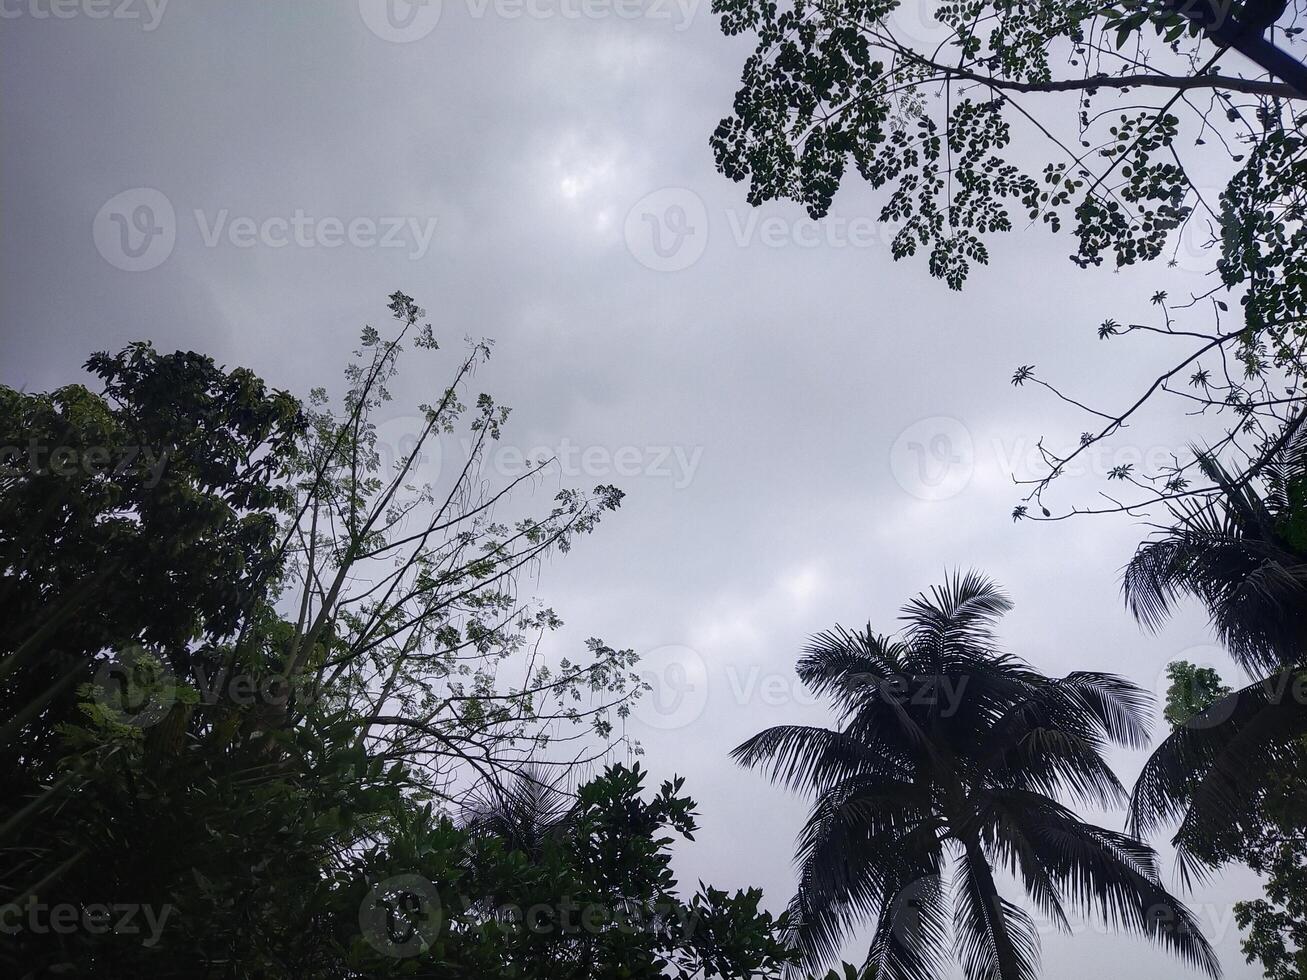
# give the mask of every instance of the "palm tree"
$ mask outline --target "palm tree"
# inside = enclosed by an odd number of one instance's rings
[[[998,649],[993,626],[1012,604],[992,582],[973,571],[917,597],[902,608],[907,627],[895,638],[838,628],[812,638],[796,668],[803,682],[831,699],[842,717],[839,729],[785,725],[763,731],[734,750],[735,760],[815,799],[798,841],[799,885],[790,910],[807,969],[833,961],[850,929],[863,919],[877,921],[865,963],[871,975],[888,980],[928,980],[942,974],[949,949],[955,949],[967,976],[976,980],[1027,980],[1036,976],[1039,942],[1033,917],[999,894],[995,871],[1013,872],[1034,906],[1058,927],[1068,928],[1067,906],[1097,912],[1119,926],[1150,936],[1197,968],[1218,977],[1218,963],[1189,911],[1160,885],[1155,852],[1132,837],[1083,822],[1056,797],[1059,793],[1103,806],[1120,805],[1127,795],[1102,755],[1111,742],[1137,748],[1147,744],[1144,691],[1118,677],[1086,671],[1050,679]],[[944,907],[952,892],[952,944]]]
[[[1235,662],[1257,681],[1220,699],[1176,729],[1155,751],[1142,771],[1131,798],[1130,829],[1145,834],[1178,819],[1174,841],[1182,875],[1204,874],[1239,850],[1241,842],[1254,839],[1262,820],[1262,802],[1280,774],[1300,772],[1307,758],[1307,548],[1307,433],[1294,421],[1277,444],[1282,448],[1265,459],[1261,480],[1233,479],[1215,459],[1200,456],[1201,469],[1219,490],[1212,497],[1171,507],[1173,525],[1158,538],[1141,544],[1125,571],[1122,588],[1128,607],[1146,628],[1158,629],[1183,595],[1196,598],[1206,607],[1215,631]]]
[[[1157,630],[1183,595],[1199,599],[1207,609],[1216,634],[1238,664],[1256,676],[1307,659],[1307,436],[1293,439],[1279,457],[1266,468],[1266,478],[1260,487],[1248,479],[1236,480],[1213,458],[1199,455],[1199,466],[1218,489],[1213,496],[1183,501],[1170,507],[1173,524],[1159,537],[1141,544],[1125,570],[1122,589],[1128,608],[1146,628]]]
[[[561,779],[550,778],[541,766],[525,765],[517,770],[509,781],[487,780],[477,783],[462,801],[459,825],[474,837],[499,840],[507,850],[522,852],[537,861],[541,858],[549,842],[558,838],[566,828],[574,810],[575,796],[567,791]]]

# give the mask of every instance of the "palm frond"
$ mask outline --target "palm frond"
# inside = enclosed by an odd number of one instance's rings
[[[1039,794],[1007,791],[996,793],[990,805],[996,816],[992,833],[1019,839],[1022,848],[1012,850],[1019,860],[1037,864],[1065,900],[1099,916],[1114,928],[1147,936],[1190,965],[1216,978],[1220,975],[1219,962],[1190,911],[1161,886],[1156,852],[1136,838],[1083,822],[1064,806]]]
[[[839,783],[859,774],[880,773],[910,779],[909,758],[896,746],[876,740],[865,733],[858,738],[846,733],[814,726],[792,726],[769,727],[732,750],[731,757],[746,768],[761,768],[772,780],[794,791],[828,791]]]
[[[1012,608],[1012,602],[994,582],[978,571],[972,570],[964,574],[956,572],[946,578],[945,583],[915,597],[902,607],[900,618],[907,623],[906,633],[913,647],[941,652],[957,649],[991,651],[995,644],[994,628],[998,619]]]
[[[857,924],[880,912],[903,882],[913,881],[937,868],[936,820],[931,815],[927,787],[873,776],[858,776],[817,800],[796,844],[796,860],[799,870],[799,886],[792,905],[796,944],[803,952],[805,966],[818,967],[836,960],[842,941]]]
[[[863,968],[864,975],[882,980],[936,980],[944,971],[948,941],[948,926],[946,914],[946,892],[937,867],[892,892],[892,897],[882,907]]]
[[[1257,791],[1279,765],[1298,758],[1298,741],[1307,731],[1307,706],[1295,694],[1295,686],[1301,687],[1303,674],[1296,670],[1285,670],[1222,697],[1172,733],[1152,754],[1141,772],[1131,797],[1129,827],[1135,833],[1146,834],[1198,807],[1192,833],[1217,835],[1221,830],[1246,818],[1256,805]]]
[[[1038,980],[1039,944],[1037,931],[1032,919],[1024,910],[1002,898],[997,892],[990,867],[977,846],[966,846],[957,860],[954,887],[954,931],[958,958],[969,980]]]
[[[1249,671],[1270,671],[1287,664],[1300,663],[1307,654],[1307,559],[1282,531],[1278,517],[1289,504],[1287,496],[1271,487],[1264,501],[1249,482],[1234,481],[1215,461],[1205,460],[1204,469],[1222,490],[1219,499],[1177,505],[1171,509],[1174,525],[1159,538],[1141,544],[1123,573],[1122,590],[1128,608],[1146,629],[1158,630],[1184,595],[1198,599],[1208,611],[1213,628],[1234,659]],[[1284,465],[1298,467],[1301,460]]]
[[[475,785],[462,801],[460,824],[475,835],[498,838],[509,848],[538,856],[547,841],[560,832],[573,809],[574,799],[561,785],[559,778],[551,778],[540,767],[524,766],[506,783],[486,781]]]

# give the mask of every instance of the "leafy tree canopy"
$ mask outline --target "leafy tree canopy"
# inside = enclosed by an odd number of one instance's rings
[[[1299,43],[1301,5],[1267,0],[1150,0],[915,3],[889,0],[714,0],[726,35],[748,35],[756,46],[744,66],[734,103],[709,140],[721,173],[748,184],[749,203],[794,200],[820,219],[854,173],[884,195],[879,217],[897,228],[891,244],[895,259],[925,253],[930,273],[959,290],[977,265],[989,262],[992,236],[1028,224],[1071,232],[1070,259],[1082,266],[1130,266],[1159,258],[1174,265],[1185,233],[1198,242],[1209,278],[1198,292],[1172,298],[1164,287],[1153,293],[1154,316],[1134,313],[1102,319],[1097,336],[1162,335],[1182,349],[1141,396],[1118,408],[1047,381],[1028,363],[1015,370],[1013,384],[1036,383],[1087,414],[1084,432],[1040,444],[1037,472],[1014,474],[1024,491],[1012,518],[1056,521],[1080,513],[1134,513],[1150,503],[1206,495],[1217,488],[1200,478],[1200,455],[1225,456],[1237,478],[1256,471],[1301,419],[1307,313],[1307,146],[1303,132],[1307,69],[1292,53]],[[1113,465],[1093,505],[1051,506],[1045,494],[1058,478],[1121,432],[1156,395],[1213,420],[1194,451],[1159,463]]]

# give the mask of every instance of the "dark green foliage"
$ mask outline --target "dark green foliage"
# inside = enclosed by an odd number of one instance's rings
[[[351,370],[345,418],[333,417],[319,392],[309,413],[244,370],[226,372],[196,354],[158,355],[145,344],[88,363],[106,384],[101,396],[76,386],[40,396],[0,389],[0,446],[70,447],[72,464],[39,465],[8,455],[0,482],[0,592],[7,614],[0,630],[0,974],[12,976],[233,978],[550,977],[773,976],[790,956],[756,889],[731,895],[704,885],[686,902],[676,896],[667,846],[694,831],[694,806],[674,780],[645,802],[640,771],[614,767],[569,798],[560,832],[529,837],[504,831],[529,824],[520,806],[507,823],[484,811],[466,827],[456,825],[459,766],[470,766],[501,790],[516,761],[549,745],[538,729],[581,722],[604,734],[608,709],[623,715],[631,654],[591,640],[587,663],[533,668],[522,690],[499,691],[492,667],[521,647],[521,630],[557,627],[551,610],[521,610],[510,589],[514,570],[589,531],[621,498],[614,488],[558,492],[546,517],[499,524],[478,506],[429,518],[458,530],[391,567],[410,575],[400,601],[337,604],[320,583],[346,579],[372,557],[412,543],[401,519],[432,503],[430,492],[401,496],[402,475],[382,469],[367,412],[383,399],[397,349],[368,328],[362,346],[379,356]],[[580,912],[591,917],[535,930],[509,920],[504,910]],[[429,430],[447,431],[462,410],[457,381],[424,416]],[[481,395],[471,429],[493,439],[508,413]],[[137,445],[167,464],[144,474],[125,465]],[[394,294],[391,311],[409,329],[422,314],[406,296]],[[609,697],[597,710],[585,706],[586,691]],[[534,820],[559,801],[538,796]],[[436,347],[428,325],[415,346]]]
[[[1269,460],[1261,480],[1235,480],[1211,459],[1203,458],[1205,470],[1222,490],[1218,498],[1172,507],[1173,527],[1141,545],[1125,573],[1123,588],[1128,606],[1144,625],[1157,629],[1183,595],[1200,600],[1231,657],[1258,680],[1239,690],[1187,706],[1197,708],[1155,751],[1141,773],[1132,798],[1131,826],[1145,833],[1174,818],[1181,819],[1174,839],[1185,873],[1215,866],[1241,851],[1265,823],[1261,800],[1277,778],[1302,766],[1302,738],[1307,735],[1307,566],[1299,540],[1301,490],[1307,469],[1303,438],[1295,433],[1278,456]]]
[[[1261,679],[1232,693],[1213,669],[1173,663],[1166,715],[1174,730],[1147,762],[1133,791],[1131,825],[1143,832],[1178,819],[1174,840],[1184,874],[1208,873],[1231,859],[1240,861],[1267,878],[1266,898],[1237,904],[1236,921],[1245,930],[1244,953],[1278,980],[1296,980],[1304,975],[1304,942],[1307,938],[1307,718],[1307,560],[1303,537],[1305,464],[1303,437],[1293,432],[1282,451],[1270,459],[1261,480],[1235,481],[1212,461],[1205,461],[1222,494],[1200,505],[1173,507],[1174,526],[1157,539],[1143,544],[1126,572],[1125,590],[1131,608],[1144,624],[1157,627],[1182,595],[1200,600],[1234,660]]]
[[[1269,980],[1302,980],[1307,977],[1307,783],[1300,768],[1279,778],[1262,803],[1267,822],[1245,845],[1242,856],[1252,869],[1266,878],[1265,898],[1238,903],[1235,907],[1236,922],[1246,934],[1241,947],[1248,961],[1259,963]]]
[[[750,204],[792,199],[821,219],[853,169],[873,188],[886,191],[879,217],[898,226],[891,248],[895,259],[926,251],[930,273],[960,290],[974,263],[987,263],[989,235],[1036,222],[1055,232],[1070,220],[1076,243],[1070,259],[1082,266],[1101,265],[1107,256],[1119,267],[1164,257],[1191,220],[1212,229],[1212,269],[1243,306],[1248,334],[1240,340],[1240,355],[1255,373],[1263,369],[1264,339],[1277,366],[1290,362],[1307,310],[1303,119],[1295,110],[1307,69],[1259,36],[1285,9],[1217,8],[1200,3],[1138,2],[989,3],[977,0],[920,5],[894,0],[784,0],[714,0],[724,34],[749,34],[756,48],[746,61],[731,111],[709,139],[720,172],[747,184]],[[1259,81],[1214,66],[1231,44],[1279,78]],[[1213,175],[1226,186],[1203,197]]]
[[[824,217],[851,164],[873,187],[891,190],[880,217],[902,224],[892,246],[896,259],[928,248],[930,272],[960,289],[974,262],[987,262],[986,236],[1013,228],[1013,211],[1058,230],[1066,213],[1074,210],[1080,264],[1097,264],[1110,251],[1119,265],[1159,256],[1169,234],[1190,214],[1187,179],[1170,151],[1179,121],[1170,114],[1131,113],[1106,129],[1096,147],[1076,156],[1050,135],[1057,157],[1038,177],[1007,158],[1013,121],[1029,129],[1032,114],[1011,99],[1015,91],[1036,91],[1055,82],[1054,62],[1073,53],[1083,58],[1086,35],[1095,35],[1120,10],[1089,3],[1031,4],[943,3],[916,17],[940,24],[944,41],[924,43],[904,26],[915,14],[898,0],[864,0],[836,5],[807,0],[777,4],[755,0],[715,0],[725,34],[756,34],[756,51],[746,62],[732,115],[721,121],[710,141],[720,170],[731,179],[750,181],[749,203],[788,198],[803,203],[813,217]],[[1104,187],[1092,177],[1091,158],[1121,173]],[[1132,17],[1117,20],[1120,30],[1138,33],[1142,22]]]
[[[649,801],[641,797],[645,773],[638,767],[614,766],[581,787],[569,810],[535,808],[541,795],[527,783],[504,789],[505,820],[485,812],[465,830],[471,835],[470,893],[479,898],[454,916],[495,937],[493,944],[504,965],[496,975],[584,980],[590,978],[724,977],[741,978],[777,976],[792,955],[781,939],[785,924],[760,909],[761,892],[753,889],[732,894],[704,885],[688,902],[678,897],[668,847],[677,836],[691,841],[696,826],[693,801],[681,794],[682,780],[665,781]],[[533,851],[515,850],[533,810],[540,825],[525,837],[537,843]],[[504,875],[504,863],[513,865],[513,874]]]
[[[1168,664],[1167,675],[1171,682],[1167,691],[1163,715],[1165,719],[1172,728],[1181,727],[1218,700],[1229,694],[1231,690],[1223,684],[1218,673],[1210,667],[1200,667],[1184,661]]]
[[[1255,334],[1267,333],[1273,340],[1277,358],[1303,336],[1303,319],[1307,312],[1307,222],[1307,198],[1307,145],[1300,131],[1305,118],[1284,118],[1291,110],[1277,106],[1263,110],[1263,134],[1253,147],[1243,168],[1234,175],[1221,197],[1221,256],[1218,266],[1222,281],[1229,287],[1239,286],[1245,289],[1242,301],[1247,325]]]
[[[1307,752],[1300,741],[1292,752],[1281,757],[1267,779],[1266,766],[1252,768],[1263,775],[1261,788],[1254,794],[1256,806],[1245,814],[1242,824],[1223,834],[1207,834],[1202,850],[1212,861],[1239,860],[1266,879],[1265,898],[1235,904],[1235,920],[1246,935],[1241,945],[1249,963],[1258,962],[1271,980],[1300,980],[1307,975],[1307,778]],[[1167,720],[1177,729],[1195,723],[1201,725],[1204,711],[1227,698],[1230,692],[1214,670],[1179,661],[1169,666],[1175,682],[1168,697]],[[1218,726],[1222,720],[1219,713],[1210,717]],[[1235,709],[1234,701],[1223,701],[1226,708]]]
[[[144,642],[162,652],[176,672],[187,672],[195,647],[232,637],[280,570],[274,547],[278,515],[290,499],[276,481],[285,471],[303,425],[296,401],[268,388],[247,370],[223,371],[209,358],[193,353],[158,354],[147,344],[135,344],[116,355],[95,354],[86,365],[104,383],[101,394],[75,384],[47,394],[28,395],[0,386],[0,606],[0,656],[24,650],[24,671],[0,674],[0,718],[13,719],[26,707],[46,697],[45,724],[25,729],[22,751],[24,772],[51,776],[54,722],[71,719],[77,684],[92,678],[92,659],[104,651]],[[10,798],[26,788],[9,783],[4,794]]]

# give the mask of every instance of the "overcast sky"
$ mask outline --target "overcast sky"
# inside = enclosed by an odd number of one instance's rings
[[[1045,393],[1007,383],[1022,363],[1107,407],[1123,407],[1165,352],[1153,345],[1099,344],[1093,329],[1104,317],[1139,318],[1152,288],[1193,289],[1195,262],[1131,277],[1079,270],[1066,260],[1071,240],[1031,229],[1008,236],[960,295],[927,276],[923,261],[892,262],[872,193],[850,184],[822,226],[789,205],[749,209],[743,188],[716,174],[706,139],[730,104],[748,42],[722,37],[706,0],[446,0],[388,11],[384,1],[218,3],[72,0],[51,17],[50,0],[3,0],[0,192],[0,382],[37,391],[77,380],[87,353],[149,338],[161,349],[195,348],[302,395],[314,384],[334,385],[363,323],[385,324],[387,294],[402,288],[427,308],[451,362],[465,334],[496,338],[495,358],[476,381],[515,409],[505,446],[560,452],[568,484],[618,483],[628,494],[620,512],[530,584],[567,622],[554,646],[576,651],[590,635],[644,652],[659,693],[629,725],[656,777],[682,773],[702,812],[702,835],[677,856],[684,884],[761,885],[778,911],[792,892],[791,852],[805,805],[730,763],[728,750],[764,726],[830,717],[793,682],[792,666],[806,636],[839,623],[893,630],[899,604],[953,568],[979,566],[1004,584],[1018,604],[1002,629],[1009,648],[1051,674],[1082,667],[1116,670],[1159,692],[1166,662],[1183,656],[1233,672],[1194,610],[1156,637],[1143,636],[1121,608],[1118,573],[1143,529],[1126,517],[1014,526],[1012,469],[1023,470],[1041,434],[1064,446],[1088,425]],[[1073,937],[1044,936],[1044,976],[1195,976],[1145,942],[1089,927]],[[1229,905],[1260,890],[1245,871],[1189,895],[1233,979],[1259,975],[1242,961]],[[1188,433],[1161,415],[1129,429],[1095,469],[1184,445]],[[425,399],[446,375],[409,374],[396,390],[396,409]],[[1090,497],[1092,478],[1066,487],[1061,501]],[[1143,755],[1120,755],[1119,773],[1132,780]]]

